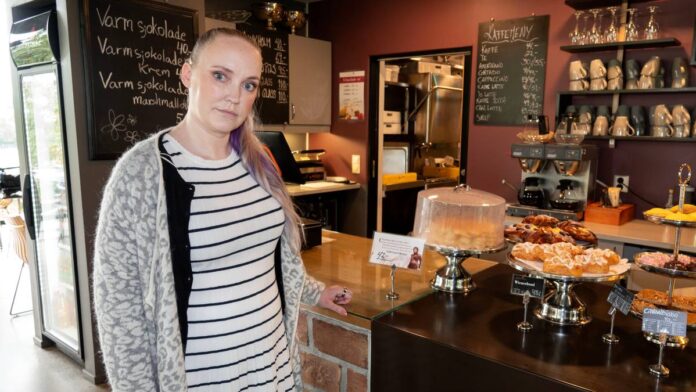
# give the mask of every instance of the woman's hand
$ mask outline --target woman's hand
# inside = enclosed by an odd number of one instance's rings
[[[340,306],[347,304],[352,300],[352,292],[348,289],[344,287],[336,285],[331,285],[333,286],[326,287],[320,296],[318,306],[331,310],[343,316],[347,316],[347,312],[344,307]]]

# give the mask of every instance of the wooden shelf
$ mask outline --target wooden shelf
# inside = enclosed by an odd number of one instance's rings
[[[691,137],[687,138],[662,137],[642,136],[626,136],[622,137],[608,136],[586,136],[584,140],[609,140],[613,139],[617,141],[638,141],[661,142],[696,142],[696,138]]]
[[[621,6],[622,2],[621,0],[565,0],[565,4],[577,10],[584,10],[594,8],[602,8],[610,6]],[[648,2],[653,0],[631,0],[630,3],[632,4]]]
[[[626,90],[627,89],[616,90],[583,91],[560,91],[558,95],[576,95],[580,96],[587,95],[611,95],[616,94],[629,95],[633,94],[637,95],[644,94],[658,94],[691,93],[696,93],[696,87],[687,87],[685,88],[667,88],[645,89],[636,89]]]
[[[597,44],[577,45],[571,45],[561,46],[560,49],[567,52],[572,53],[593,52],[613,50],[619,48],[632,49],[679,46],[681,42],[677,39],[672,37],[670,38],[663,38],[651,40],[629,41]]]

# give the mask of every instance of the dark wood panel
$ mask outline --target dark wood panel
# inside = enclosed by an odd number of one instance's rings
[[[577,290],[595,320],[583,327],[560,327],[531,317],[534,329],[525,335],[517,331],[515,326],[523,317],[521,299],[508,294],[513,270],[505,265],[499,265],[473,276],[479,288],[467,296],[435,293],[373,321],[372,372],[372,389],[382,391],[399,390],[420,391],[443,390],[502,390],[537,391],[542,390],[653,391],[677,391],[696,390],[696,332],[689,331],[691,342],[684,350],[665,349],[665,364],[672,372],[669,378],[659,381],[648,373],[648,365],[657,363],[658,347],[643,338],[639,320],[621,315],[616,316],[615,332],[622,339],[618,345],[611,347],[602,342],[601,335],[609,331],[608,304],[606,300],[611,286],[599,284],[582,284]],[[532,299],[530,310],[538,303]]]

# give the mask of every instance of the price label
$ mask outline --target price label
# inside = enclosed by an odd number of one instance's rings
[[[643,315],[642,331],[650,333],[660,334],[664,333],[671,336],[686,336],[687,314],[688,313],[684,312],[662,309],[645,308]]]
[[[607,301],[615,308],[625,315],[627,315],[630,310],[635,294],[619,284],[615,284],[609,294]]]
[[[524,296],[527,292],[530,297],[543,298],[545,287],[545,280],[540,278],[515,274],[512,275],[511,294],[515,295]]]

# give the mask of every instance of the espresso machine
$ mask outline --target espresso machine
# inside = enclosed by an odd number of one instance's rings
[[[522,188],[518,190],[518,203],[510,203],[507,208],[507,214],[514,216],[524,216],[536,214],[546,214],[563,220],[567,219],[582,220],[588,200],[595,200],[595,181],[597,173],[598,151],[595,145],[562,144],[520,143],[511,145],[511,155],[518,160],[521,171],[521,178]]]

